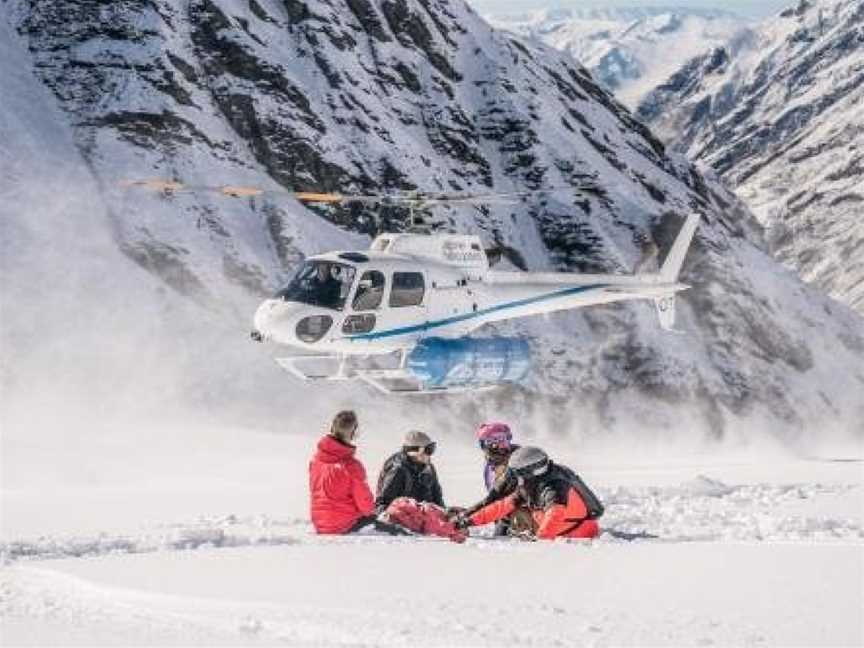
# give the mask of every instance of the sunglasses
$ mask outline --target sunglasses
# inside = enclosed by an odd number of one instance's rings
[[[436,442],[432,442],[424,446],[405,446],[404,448],[406,452],[419,452],[421,451],[430,456],[434,454],[437,446]]]

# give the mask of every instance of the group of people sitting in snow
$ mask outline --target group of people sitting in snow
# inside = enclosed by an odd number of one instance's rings
[[[513,436],[508,424],[498,422],[482,424],[476,433],[479,445],[485,457],[484,478],[488,495],[469,508],[445,506],[442,489],[432,459],[437,443],[424,432],[412,430],[405,435],[401,450],[386,459],[380,472],[375,497],[371,492],[364,467],[355,456],[359,422],[354,411],[341,411],[335,417],[329,431],[319,442],[309,467],[311,521],[319,534],[347,534],[371,528],[394,535],[419,534],[445,536],[457,542],[465,541],[470,527],[495,523],[495,535],[517,537],[522,539],[595,538],[600,530],[597,520],[603,513],[603,506],[597,497],[570,468],[553,462],[541,448],[513,444]]]

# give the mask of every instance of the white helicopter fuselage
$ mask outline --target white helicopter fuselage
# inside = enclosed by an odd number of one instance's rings
[[[460,338],[487,324],[498,321],[632,299],[655,299],[665,329],[674,323],[674,295],[688,287],[677,282],[678,271],[696,225],[695,217],[690,217],[659,273],[628,275],[510,272],[491,270],[478,236],[443,234],[385,234],[377,237],[367,252],[335,252],[309,257],[290,287],[261,304],[254,317],[256,339],[264,339],[312,352],[351,355],[371,355],[411,349],[426,337]],[[319,299],[326,291],[329,304]],[[667,308],[672,318],[663,318]]]

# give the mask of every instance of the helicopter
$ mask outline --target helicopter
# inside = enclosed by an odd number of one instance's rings
[[[503,271],[495,270],[479,236],[436,232],[416,221],[416,211],[444,204],[481,204],[515,202],[528,192],[493,194],[407,192],[381,195],[272,191],[240,186],[195,187],[172,181],[128,181],[125,186],[142,186],[167,192],[208,190],[234,197],[252,197],[269,193],[289,194],[305,203],[352,203],[407,206],[411,215],[407,232],[378,233],[366,250],[333,251],[306,257],[289,283],[259,305],[253,317],[252,339],[306,352],[275,359],[281,367],[303,381],[341,381],[358,379],[387,394],[423,394],[481,390],[523,381],[531,367],[530,345],[525,338],[471,337],[479,328],[495,322],[627,300],[652,300],[662,329],[675,332],[676,295],[690,288],[677,279],[700,220],[697,213],[686,218],[659,271],[628,275]]]

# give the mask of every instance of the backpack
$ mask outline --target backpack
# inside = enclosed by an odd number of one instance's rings
[[[584,503],[588,512],[586,519],[596,519],[602,516],[605,510],[604,506],[594,492],[583,482],[579,476],[574,473],[571,479],[571,484],[580,496]]]

